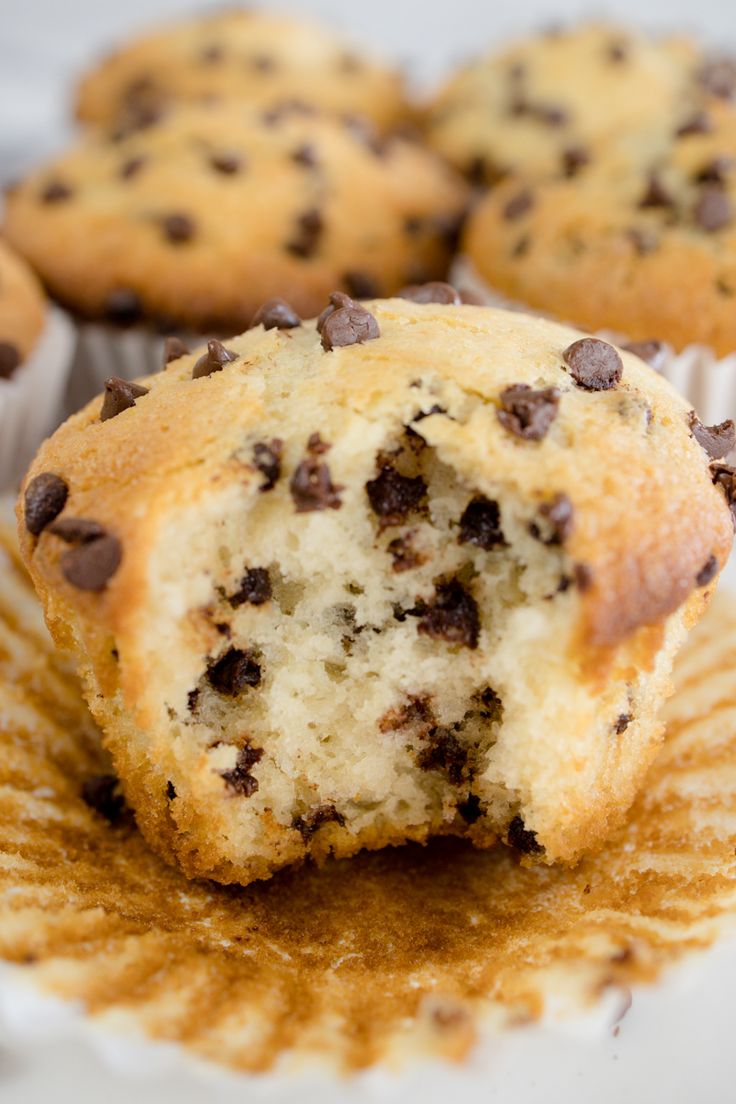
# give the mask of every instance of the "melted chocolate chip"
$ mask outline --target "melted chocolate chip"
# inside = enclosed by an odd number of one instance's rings
[[[225,151],[211,153],[209,163],[213,170],[223,175],[233,175],[238,173],[243,169],[244,165],[242,157],[237,153]]]
[[[339,347],[343,347],[376,339],[380,336],[380,329],[374,316],[360,305],[354,303],[351,305],[341,306],[327,315],[322,322],[321,333],[321,345],[327,352]]]
[[[533,536],[547,545],[562,545],[570,536],[574,527],[574,512],[572,503],[567,495],[559,492],[552,500],[541,505],[538,512],[543,524],[541,528],[537,523],[532,523],[529,530]]]
[[[130,289],[120,288],[113,291],[107,296],[104,307],[105,316],[112,322],[124,326],[131,325],[138,321],[143,313],[141,301],[137,293]]]
[[[223,695],[234,697],[238,695],[247,687],[257,687],[261,681],[261,667],[254,657],[252,652],[232,648],[218,660],[209,666],[206,673],[207,680],[214,690]]]
[[[661,370],[666,359],[667,347],[663,342],[655,340],[629,342],[621,347],[625,350],[635,355],[657,371]]]
[[[285,300],[278,298],[271,298],[263,303],[256,312],[250,324],[251,329],[262,324],[266,330],[275,329],[289,329],[299,327],[302,321],[299,316]]]
[[[730,198],[720,187],[710,186],[703,189],[693,208],[693,218],[697,225],[703,230],[710,233],[715,232],[730,224],[734,217],[734,210]]]
[[[307,260],[316,253],[324,228],[324,222],[320,210],[312,208],[299,216],[297,220],[297,230],[295,235],[286,245],[287,251],[294,255]]]
[[[639,202],[639,207],[643,209],[652,208],[669,208],[673,206],[674,202],[673,197],[661,181],[659,177],[655,172],[649,176],[645,190]]]
[[[713,127],[709,115],[703,110],[695,112],[690,116],[676,129],[676,137],[684,137],[709,133]]]
[[[568,178],[572,178],[578,174],[582,168],[589,164],[591,159],[589,151],[584,146],[572,146],[563,150],[561,157],[563,175]]]
[[[711,460],[720,460],[727,456],[736,445],[736,430],[733,420],[729,419],[719,424],[710,427],[702,424],[694,411],[690,411],[688,415],[688,422],[692,435]]]
[[[228,789],[235,794],[246,797],[252,796],[259,788],[259,782],[251,773],[252,768],[261,760],[264,754],[263,749],[251,746],[247,744],[239,750],[235,767],[220,773]]]
[[[306,813],[294,818],[291,826],[300,833],[306,843],[325,823],[336,823],[341,827],[345,827],[345,818],[332,804],[323,804],[313,808]]]
[[[368,273],[355,270],[344,273],[343,280],[345,286],[349,294],[356,299],[361,300],[377,298],[380,290],[377,281],[374,276]]]
[[[459,814],[465,822],[471,825],[477,822],[483,814],[479,796],[470,793],[464,801],[459,803],[456,807]]]
[[[24,517],[26,530],[36,537],[55,519],[65,506],[69,491],[66,482],[56,474],[46,472],[35,476],[27,486],[24,496]]]
[[[458,538],[460,544],[469,543],[487,551],[506,545],[505,538],[500,525],[500,510],[497,502],[482,496],[475,496],[467,505],[460,519],[460,532]]]
[[[147,158],[143,155],[127,159],[120,167],[119,176],[123,179],[130,179],[137,175],[147,162]]]
[[[65,201],[71,198],[73,194],[71,187],[61,180],[52,180],[45,185],[40,196],[42,202],[46,204],[53,204]]]
[[[240,582],[239,590],[227,599],[232,608],[237,608],[244,604],[261,605],[272,598],[272,588],[268,570],[264,568],[257,567],[248,569]]]
[[[388,465],[384,465],[376,479],[366,482],[366,491],[372,511],[380,518],[381,529],[402,524],[411,513],[419,509],[425,499],[427,488],[425,480],[420,476],[412,477],[404,476]]]
[[[181,244],[190,241],[194,235],[195,229],[195,225],[193,220],[190,216],[179,213],[174,213],[162,217],[161,224],[165,235],[170,242],[177,244]]]
[[[83,518],[64,518],[52,522],[48,527],[48,531],[68,543],[75,545],[88,543],[105,536],[105,528],[95,520]]]
[[[85,591],[98,592],[104,589],[112,576],[116,573],[122,560],[122,547],[119,540],[111,534],[105,534],[77,545],[62,555],[59,562],[62,573],[69,583],[76,588]]]
[[[515,221],[527,213],[534,206],[534,197],[532,192],[528,188],[522,190],[505,203],[503,210],[503,217],[508,221]]]
[[[613,730],[616,735],[622,735],[628,728],[633,718],[629,712],[625,714],[620,714],[614,723]]]
[[[86,780],[82,785],[81,796],[86,805],[106,819],[110,824],[115,825],[130,819],[131,814],[120,788],[117,776],[110,774],[96,776]]]
[[[269,442],[257,442],[253,448],[253,461],[255,468],[265,477],[259,488],[261,492],[270,491],[275,485],[281,474],[281,459],[283,444],[280,439],[273,439]]]
[[[238,354],[228,349],[219,340],[213,339],[208,342],[208,351],[197,360],[192,373],[192,379],[203,378],[220,371],[229,364],[238,360]]]
[[[21,357],[19,349],[13,343],[5,341],[0,341],[0,379],[10,379],[21,363]]]
[[[301,513],[341,508],[340,493],[344,488],[333,484],[328,466],[318,459],[330,446],[322,442],[318,434],[312,434],[307,444],[308,454],[295,469],[289,484],[291,496],[295,504],[297,513]]]
[[[303,167],[309,168],[313,168],[317,166],[318,162],[314,147],[310,144],[306,143],[298,147],[291,153],[290,157],[293,162]]]
[[[543,849],[537,840],[535,832],[527,829],[521,816],[517,814],[510,823],[507,832],[507,838],[508,844],[516,850],[523,854],[539,854]]]
[[[135,406],[137,399],[148,394],[148,389],[132,382],[116,377],[111,377],[105,381],[105,392],[99,420],[104,422]]]
[[[480,628],[480,620],[478,606],[474,598],[456,578],[436,584],[434,600],[426,609],[418,625],[418,632],[436,639],[442,639],[450,643],[456,643],[473,649],[477,648]]]
[[[572,377],[579,386],[591,391],[599,391],[611,389],[620,381],[623,371],[623,366],[620,356],[614,347],[607,342],[594,338],[583,338],[572,343],[562,354]]]
[[[163,357],[163,367],[166,368],[171,362],[175,361],[188,354],[189,351],[186,345],[177,336],[167,336],[164,342]]]
[[[710,556],[695,577],[696,585],[700,588],[707,586],[717,574],[719,569],[718,559],[713,555]]]
[[[459,292],[448,283],[437,281],[433,281],[420,285],[411,285],[403,288],[397,293],[400,298],[423,304],[432,304],[455,305],[462,302]]]
[[[500,395],[501,408],[497,410],[497,416],[502,425],[514,435],[527,440],[539,441],[544,438],[558,414],[560,394],[556,388],[549,388],[534,390],[524,383],[507,387]]]
[[[452,729],[444,727],[438,727],[431,730],[428,736],[428,745],[421,750],[417,758],[417,765],[424,770],[440,770],[446,773],[449,781],[452,785],[458,785],[464,780],[467,769],[467,750],[460,742]]]

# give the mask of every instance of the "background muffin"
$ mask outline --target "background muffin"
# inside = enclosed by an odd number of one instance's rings
[[[58,643],[77,654],[91,703],[144,832],[156,848],[190,874],[246,883],[289,863],[452,832],[486,847],[499,837],[532,858],[570,861],[602,840],[627,808],[659,741],[658,712],[675,650],[704,607],[732,542],[733,478],[708,466],[733,444],[733,426],[707,431],[669,386],[634,356],[534,317],[459,305],[446,285],[411,292],[422,303],[391,299],[360,306],[336,294],[319,321],[283,329],[258,326],[245,335],[176,360],[142,387],[115,386],[61,428],[35,460],[21,510],[22,548]]]
[[[28,266],[0,240],[0,379],[9,379],[33,350],[45,325],[46,317],[46,300],[40,283]]]

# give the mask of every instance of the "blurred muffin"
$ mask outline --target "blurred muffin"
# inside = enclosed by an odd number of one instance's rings
[[[270,307],[247,334],[179,358],[142,385],[115,385],[59,430],[35,460],[20,507],[22,549],[58,643],[76,654],[89,699],[142,830],[160,852],[190,875],[246,883],[295,862],[448,833],[487,847],[498,838],[539,862],[571,861],[603,840],[624,815],[660,742],[658,707],[668,690],[672,656],[706,605],[732,542],[733,479],[717,460],[733,445],[733,426],[705,428],[667,384],[633,355],[532,316],[459,305],[451,287],[437,284],[363,306],[336,292],[318,320],[281,329]]]
[[[383,129],[401,122],[408,113],[401,75],[372,59],[328,29],[312,23],[253,10],[237,9],[203,15],[138,38],[111,55],[83,79],[78,91],[77,114],[81,121],[98,124],[118,121],[151,122],[162,109],[175,102],[200,102],[232,98],[256,107],[284,103],[297,99],[339,114],[365,116]]]
[[[46,320],[46,300],[41,284],[26,263],[19,257],[0,239],[0,379],[10,379],[32,352],[43,330]]]

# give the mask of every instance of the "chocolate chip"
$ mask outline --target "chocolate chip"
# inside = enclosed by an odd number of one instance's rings
[[[500,395],[501,408],[497,410],[497,416],[502,425],[515,435],[527,440],[539,441],[544,438],[558,414],[560,392],[555,388],[549,388],[534,390],[525,383],[507,387]]]
[[[252,652],[232,648],[218,660],[209,666],[206,673],[207,680],[216,691],[223,695],[235,697],[246,687],[257,687],[261,681],[261,667],[254,657]]]
[[[105,382],[105,392],[99,420],[104,422],[135,406],[137,399],[149,393],[148,389],[132,382],[116,377],[110,377]]]
[[[583,563],[576,563],[573,568],[573,579],[578,589],[583,593],[588,591],[593,586],[594,577],[592,569],[587,565]]]
[[[253,448],[253,461],[255,468],[265,477],[259,488],[261,492],[270,491],[275,485],[281,474],[281,459],[283,444],[280,439],[273,439],[269,442],[257,442]]]
[[[538,514],[542,522],[542,527],[536,523],[531,524],[530,531],[533,536],[547,545],[561,545],[571,536],[574,526],[574,512],[572,503],[567,495],[563,493],[558,493],[548,502],[543,503],[539,508]]]
[[[298,147],[291,153],[290,157],[293,162],[303,167],[312,168],[316,167],[318,162],[315,150],[312,145],[307,143]]]
[[[594,338],[583,338],[572,343],[562,354],[573,378],[577,384],[587,390],[598,391],[611,389],[620,381],[623,371],[623,364],[619,355],[615,348],[607,342]]]
[[[323,804],[313,808],[306,813],[294,818],[291,826],[300,833],[305,842],[309,840],[324,823],[336,823],[341,827],[345,826],[345,818],[333,805]]]
[[[674,198],[661,181],[658,175],[654,171],[649,178],[644,192],[639,202],[638,206],[643,209],[652,208],[671,208],[674,204]]]
[[[728,177],[734,165],[734,161],[732,157],[728,156],[720,156],[711,159],[702,166],[694,176],[695,182],[701,184],[710,184],[723,185],[727,183]]]
[[[194,234],[195,230],[195,225],[193,220],[190,216],[179,213],[175,213],[162,217],[161,222],[165,235],[170,242],[177,244],[184,243],[190,241]]]
[[[34,477],[27,486],[24,497],[24,516],[26,530],[36,537],[55,519],[65,506],[69,491],[66,482],[56,474],[45,472]]]
[[[693,208],[693,217],[697,225],[706,232],[715,232],[730,224],[734,216],[733,206],[729,197],[720,187],[709,186],[703,189]]]
[[[81,796],[86,805],[106,819],[110,824],[115,825],[124,820],[128,820],[131,815],[120,788],[117,776],[110,774],[96,776],[86,780],[82,785]]]
[[[60,180],[52,180],[45,185],[41,193],[41,201],[46,204],[52,204],[65,201],[71,198],[73,192],[70,186]]]
[[[166,797],[168,801],[172,801],[176,799],[177,795],[176,789],[173,783],[169,780],[166,787]]]
[[[163,353],[163,367],[166,368],[170,363],[179,359],[188,354],[189,350],[182,340],[175,336],[169,336],[165,338]]]
[[[243,160],[241,156],[233,152],[222,151],[212,153],[209,159],[209,163],[212,168],[219,173],[225,175],[233,175],[239,173],[244,166]]]
[[[88,543],[104,536],[106,531],[102,525],[95,520],[83,518],[62,518],[51,523],[48,527],[49,532],[70,544],[76,545]]]
[[[372,510],[380,520],[381,529],[402,524],[410,514],[420,508],[426,495],[427,485],[422,476],[410,477],[402,475],[389,465],[384,465],[376,478],[366,483],[366,491]]]
[[[620,714],[614,723],[613,730],[616,735],[622,735],[628,728],[633,718],[629,712],[625,714]]]
[[[612,40],[608,45],[606,49],[606,55],[609,61],[615,64],[619,64],[628,60],[629,56],[629,44],[622,38],[617,40]]]
[[[566,125],[570,120],[570,114],[566,109],[558,105],[550,104],[546,105],[542,104],[534,105],[532,112],[539,122],[551,127],[560,127]]]
[[[660,371],[667,357],[667,347],[663,342],[656,340],[630,342],[622,346],[624,350],[633,354],[646,363],[655,370]]]
[[[195,688],[188,693],[188,708],[191,714],[195,713],[198,707],[200,695],[200,688]]]
[[[322,323],[321,336],[322,347],[327,351],[342,347],[373,340],[380,336],[380,329],[374,316],[360,305],[354,303],[349,306],[342,306],[327,315]]]
[[[262,758],[264,754],[263,749],[251,746],[247,744],[239,750],[235,767],[229,770],[219,772],[229,790],[236,794],[247,797],[251,796],[260,789],[258,780],[250,773],[252,769]]]
[[[418,633],[475,649],[478,644],[480,621],[478,606],[474,598],[456,578],[436,584],[434,600],[426,609],[418,626]]]
[[[730,509],[735,528],[736,528],[736,469],[724,463],[717,462],[710,464],[710,472],[714,484],[720,487],[724,494]]]
[[[271,298],[264,302],[256,312],[250,324],[251,329],[262,324],[266,330],[275,329],[290,329],[300,326],[301,320],[299,316],[285,300],[278,298]]]
[[[285,246],[288,252],[303,259],[307,259],[313,256],[317,249],[324,230],[324,222],[320,210],[312,208],[299,216],[297,220],[297,233]]]
[[[498,503],[483,496],[475,496],[467,505],[460,519],[460,532],[458,538],[460,544],[469,543],[488,551],[505,545],[505,538],[500,525],[500,511]]]
[[[424,770],[440,770],[446,773],[449,781],[452,785],[459,785],[464,780],[467,769],[467,763],[468,755],[467,750],[460,742],[452,729],[445,727],[439,727],[431,730],[428,736],[429,745],[421,750],[417,758],[417,765]]]
[[[199,55],[200,61],[206,64],[218,64],[223,60],[225,52],[221,44],[213,43],[208,45],[201,50]]]
[[[697,74],[697,78],[702,86],[710,93],[718,98],[729,99],[733,97],[736,92],[736,61],[727,57],[710,59],[701,67]]]
[[[118,569],[122,559],[122,548],[119,540],[114,535],[107,534],[74,547],[62,555],[59,562],[62,573],[69,583],[78,589],[95,592],[102,591]]]
[[[139,320],[143,312],[140,298],[132,289],[120,288],[110,292],[105,301],[104,312],[107,318],[112,322],[124,326],[133,324]]]
[[[688,415],[688,424],[692,435],[708,456],[713,460],[721,460],[731,452],[736,445],[736,430],[733,420],[728,419],[721,423],[710,427],[702,424],[694,411],[690,411]]]
[[[532,192],[528,189],[524,189],[507,201],[503,208],[503,217],[508,221],[514,221],[526,214],[534,206],[534,197]]]
[[[322,311],[317,320],[316,328],[318,333],[322,332],[326,320],[337,310],[343,307],[347,307],[356,305],[353,299],[345,293],[340,291],[330,293],[328,306]]]
[[[0,379],[10,379],[21,363],[21,357],[19,349],[12,343],[5,341],[0,341]]]
[[[459,814],[468,824],[474,824],[483,814],[479,797],[471,793],[464,801],[459,803],[456,807]]]
[[[709,133],[712,129],[712,124],[709,115],[703,110],[695,112],[684,121],[677,129],[675,133],[677,137],[684,137]]]
[[[242,604],[261,605],[272,598],[272,588],[268,570],[264,568],[257,567],[248,569],[240,582],[239,590],[227,599],[232,608],[239,608]]]
[[[268,55],[261,54],[255,55],[251,58],[251,64],[253,68],[262,73],[269,73],[275,71],[277,67],[276,59]]]
[[[566,178],[571,178],[577,175],[583,167],[589,164],[591,159],[589,151],[584,146],[572,146],[563,150],[561,157],[563,174]]]
[[[398,293],[398,297],[418,303],[425,304],[434,304],[456,305],[462,302],[459,292],[450,284],[438,281],[431,281],[420,285],[412,285],[402,288]]]
[[[537,840],[535,832],[527,829],[521,816],[517,814],[510,823],[507,832],[507,838],[508,844],[516,850],[523,854],[535,854],[540,853],[543,849]]]
[[[404,536],[395,538],[388,543],[387,552],[392,556],[392,569],[396,574],[412,570],[426,562],[426,558],[413,547],[411,533]]]
[[[697,574],[695,579],[696,585],[700,588],[707,586],[712,580],[718,572],[719,566],[717,558],[713,555],[711,555]]]
[[[122,179],[130,179],[137,175],[147,162],[146,156],[138,156],[126,160],[121,166],[119,170],[119,174]]]
[[[312,512],[327,509],[338,509],[341,505],[340,492],[344,488],[333,484],[328,466],[317,458],[329,447],[322,442],[318,434],[312,434],[307,445],[309,455],[297,466],[290,481],[290,492],[298,513]]]
[[[353,270],[343,274],[343,281],[345,286],[351,297],[357,300],[377,298],[379,294],[379,288],[376,279],[371,275],[365,272]]]
[[[238,360],[238,354],[228,349],[217,339],[213,339],[208,342],[207,353],[202,355],[195,364],[192,374],[192,379],[203,378],[220,371],[229,364]]]

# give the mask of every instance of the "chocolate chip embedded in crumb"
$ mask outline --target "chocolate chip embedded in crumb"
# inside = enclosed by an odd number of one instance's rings
[[[629,56],[629,43],[622,38],[617,40],[612,40],[608,45],[606,49],[606,55],[608,60],[615,64],[620,64],[628,60]]]
[[[19,349],[13,343],[5,341],[0,341],[0,379],[10,379],[21,363],[21,357]]]
[[[109,293],[105,301],[103,310],[105,315],[111,322],[123,326],[131,325],[139,320],[143,312],[142,304],[139,296],[132,289],[118,288]]]
[[[459,803],[456,807],[459,814],[465,822],[471,825],[477,822],[483,814],[479,796],[470,793],[464,801]]]
[[[434,600],[426,609],[417,627],[420,634],[462,645],[472,649],[477,648],[480,628],[480,617],[477,603],[473,597],[456,578],[436,584]]]
[[[717,558],[713,555],[711,555],[697,574],[695,579],[696,585],[700,588],[707,586],[712,580],[718,572],[719,566]]]
[[[412,542],[412,533],[395,538],[388,543],[387,552],[392,556],[392,572],[400,573],[417,568],[426,562],[426,557],[415,549]]]
[[[688,423],[692,435],[708,456],[713,460],[720,460],[727,456],[736,445],[736,428],[732,419],[728,419],[721,423],[713,426],[706,426],[702,424],[694,411],[690,411],[688,415]]]
[[[421,285],[410,285],[401,289],[398,293],[398,297],[421,304],[459,305],[462,301],[459,292],[450,284],[439,281],[432,281]]]
[[[65,201],[71,198],[73,194],[72,188],[64,182],[60,180],[52,180],[47,183],[42,190],[40,198],[43,203],[48,204],[53,204]]]
[[[239,608],[242,604],[261,605],[272,598],[272,587],[269,575],[268,569],[257,567],[248,569],[240,582],[238,591],[227,598],[228,602],[232,608]]]
[[[111,377],[105,381],[105,393],[100,415],[100,422],[108,420],[135,406],[137,399],[148,394],[148,389],[132,382],[116,377]]]
[[[320,210],[313,208],[300,215],[297,219],[297,228],[295,236],[284,246],[288,252],[303,259],[308,259],[313,256],[317,249],[324,230],[324,223]]]
[[[168,801],[172,801],[176,799],[177,795],[177,791],[173,783],[169,779],[166,786],[166,797]]]
[[[259,782],[251,773],[252,768],[261,760],[264,754],[263,749],[254,747],[247,744],[239,750],[235,767],[230,770],[222,771],[220,773],[228,789],[241,796],[249,797],[259,790]]]
[[[100,523],[91,519],[66,517],[53,522],[47,527],[49,532],[70,544],[84,544],[103,537],[106,531]]]
[[[506,221],[514,221],[526,214],[534,206],[534,197],[532,192],[528,189],[524,189],[507,201],[503,208],[503,216]]]
[[[269,442],[257,442],[253,448],[253,461],[255,468],[265,477],[258,490],[262,492],[270,491],[275,485],[281,474],[281,459],[283,447],[283,442],[279,439],[273,439]]]
[[[562,354],[564,360],[570,370],[570,374],[578,385],[589,391],[599,391],[611,389],[620,381],[623,371],[623,364],[617,351],[611,344],[596,338],[583,338],[572,343]]]
[[[613,730],[616,735],[622,735],[628,728],[633,718],[629,712],[625,714],[620,714],[614,723]]]
[[[578,174],[582,168],[589,164],[591,159],[589,151],[584,146],[571,146],[562,151],[561,156],[563,175],[568,178],[572,178]]]
[[[167,336],[164,342],[163,357],[163,367],[166,368],[170,363],[179,359],[188,354],[189,350],[185,344],[177,336]]]
[[[193,220],[190,216],[178,213],[174,213],[162,217],[161,224],[166,237],[171,243],[180,244],[190,241],[194,235],[195,231],[195,225]]]
[[[261,667],[254,657],[253,652],[232,648],[218,660],[209,666],[206,673],[207,680],[215,691],[226,696],[236,697],[246,687],[257,687],[261,681]]]
[[[315,438],[319,435],[312,435],[308,444],[309,455],[297,466],[290,481],[290,492],[298,513],[312,512],[327,509],[338,509],[341,505],[340,493],[344,488],[333,484],[328,466],[318,459],[325,448],[316,446]]]
[[[321,826],[327,823],[336,823],[341,827],[345,827],[346,819],[332,804],[324,804],[315,807],[303,814],[294,818],[291,826],[300,833],[306,843],[316,833]]]
[[[53,473],[46,472],[35,476],[27,486],[24,496],[24,517],[26,530],[36,537],[58,516],[65,506],[69,492],[68,485],[61,477]]]
[[[460,529],[458,540],[460,544],[469,543],[488,551],[505,545],[505,538],[500,525],[500,511],[498,503],[483,496],[475,496],[467,505],[460,519],[459,525]]]
[[[507,832],[507,838],[508,844],[516,850],[523,854],[536,854],[541,853],[543,849],[537,840],[536,833],[527,829],[521,816],[517,814],[510,823]]]
[[[646,340],[630,342],[622,346],[624,350],[633,354],[646,363],[656,371],[660,371],[662,368],[666,359],[667,351],[667,346],[663,342],[656,340]]]
[[[203,354],[197,361],[192,372],[192,379],[203,378],[220,371],[229,364],[239,359],[238,354],[228,349],[219,340],[213,339],[208,342],[207,353]]]
[[[210,166],[217,172],[224,175],[233,175],[239,173],[244,166],[242,157],[238,153],[223,151],[211,153],[209,160]]]
[[[706,232],[715,232],[730,224],[734,217],[734,209],[730,198],[720,187],[711,186],[703,189],[693,208],[693,218],[697,225]]]
[[[542,528],[536,523],[532,523],[530,530],[533,536],[548,545],[560,545],[565,543],[572,533],[574,526],[574,512],[572,503],[567,495],[563,493],[558,493],[548,502],[543,503],[539,508],[538,514],[543,524]]]
[[[719,156],[711,159],[703,165],[694,177],[695,183],[706,184],[725,185],[734,166],[734,159],[729,156]]]
[[[440,770],[446,773],[449,782],[453,785],[460,785],[466,776],[468,755],[467,749],[461,744],[454,732],[450,728],[438,727],[430,731],[427,738],[428,742],[427,746],[422,749],[417,757],[417,765],[424,770]]]
[[[251,321],[250,329],[262,324],[266,330],[275,329],[289,329],[301,326],[301,318],[286,301],[280,298],[271,298],[264,302],[256,312]]]
[[[76,546],[63,554],[59,562],[62,573],[68,582],[77,589],[94,592],[98,592],[104,589],[112,576],[116,573],[122,560],[122,547],[119,540],[111,534],[105,533],[104,535]]]
[[[380,329],[374,316],[359,304],[340,307],[329,314],[322,323],[321,338],[322,347],[327,351],[380,338]]]
[[[560,398],[560,392],[555,388],[549,388],[534,390],[525,383],[507,387],[500,395],[501,408],[497,410],[497,416],[502,425],[514,435],[527,440],[539,441],[543,439],[557,416]]]
[[[86,805],[102,816],[112,825],[117,825],[122,821],[130,819],[131,814],[120,788],[119,782],[116,776],[111,774],[104,774],[87,779],[82,785],[81,796]]]
[[[381,529],[402,524],[411,513],[419,509],[426,496],[427,486],[425,480],[420,476],[413,477],[403,476],[389,465],[385,465],[376,478],[366,483],[366,491],[372,510],[380,520]]]
[[[644,191],[638,205],[641,209],[654,208],[671,208],[674,204],[674,198],[656,173],[652,173],[649,177]]]
[[[717,462],[710,464],[710,471],[713,483],[717,486],[721,488],[726,498],[727,503],[730,509],[735,529],[736,527],[736,469],[724,463]]]

